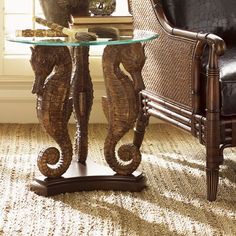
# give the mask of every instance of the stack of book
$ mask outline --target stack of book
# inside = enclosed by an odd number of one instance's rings
[[[133,23],[133,16],[131,15],[127,15],[123,16],[119,15],[112,15],[110,16],[94,16],[80,17],[76,17],[74,18],[73,27],[75,29],[79,29],[84,30],[96,27],[109,28],[109,27],[114,28],[115,28],[119,31],[119,35],[122,36],[129,36],[133,35],[133,28],[134,30]]]

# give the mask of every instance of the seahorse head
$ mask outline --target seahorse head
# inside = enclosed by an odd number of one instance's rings
[[[122,51],[121,54],[122,54],[121,58],[121,62],[126,70],[129,72],[132,78],[134,85],[135,90],[137,93],[143,89],[145,88],[143,81],[141,72],[145,62],[146,56],[145,58],[144,50],[144,46],[140,46],[140,44],[131,44],[126,47],[122,47]]]
[[[42,46],[34,46],[36,47],[31,47],[31,51],[32,51],[30,62],[33,70],[35,74],[35,80],[33,86],[32,92],[33,94],[42,95],[43,93],[43,89],[45,81],[49,74],[52,72],[56,62],[56,57],[53,51],[52,47]]]

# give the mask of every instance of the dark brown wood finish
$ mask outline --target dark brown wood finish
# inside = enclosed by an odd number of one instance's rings
[[[136,171],[131,175],[126,176],[122,175],[118,175],[108,167],[96,164],[92,162],[87,161],[85,165],[81,164],[73,160],[68,170],[62,177],[58,178],[51,179],[41,176],[36,178],[31,185],[30,189],[39,195],[46,196],[50,196],[68,192],[68,193],[72,192],[85,191],[104,190],[125,191],[138,192],[146,187],[146,179],[144,175],[140,172]]]
[[[148,117],[153,116],[159,118],[189,132],[194,136],[199,138],[200,143],[206,146],[206,165],[207,187],[207,198],[210,202],[216,200],[218,182],[219,180],[219,167],[223,162],[223,149],[230,146],[236,146],[236,136],[234,130],[236,120],[235,117],[221,117],[220,102],[221,96],[220,91],[219,76],[218,57],[225,53],[226,48],[225,43],[220,37],[213,34],[207,34],[192,32],[175,28],[170,24],[166,18],[161,4],[159,0],[150,0],[147,4],[152,5],[148,9],[155,13],[155,24],[151,30],[156,30],[160,35],[160,46],[158,41],[157,46],[168,49],[174,58],[177,53],[181,54],[180,50],[174,46],[174,42],[184,45],[192,45],[193,52],[190,56],[190,60],[188,63],[192,66],[187,79],[191,87],[191,102],[190,106],[183,105],[178,101],[176,96],[176,101],[172,98],[160,95],[159,91],[152,91],[148,88],[140,92],[140,107],[141,113],[139,116],[139,121],[137,127],[137,135],[135,143],[139,146],[144,134],[145,127],[148,123]],[[209,45],[209,55],[206,88],[206,109],[204,109],[201,96],[200,67],[200,58],[203,53],[204,45]],[[133,14],[138,26],[142,25],[142,20],[147,22],[147,19],[142,19],[142,12],[138,10],[135,1],[131,1]],[[173,71],[168,70],[169,76],[174,78],[176,76]],[[188,88],[183,88],[182,94],[189,92]],[[162,64],[165,68],[169,68],[170,64]],[[162,82],[168,85],[169,82],[166,80]],[[157,74],[158,79],[162,78]],[[173,87],[173,93],[176,88]],[[147,80],[152,78],[144,78]],[[155,66],[158,66],[157,62]],[[172,63],[175,64],[174,60]]]
[[[80,163],[85,164],[87,158],[88,150],[88,130],[89,118],[92,106],[93,100],[93,87],[89,71],[89,47],[82,46],[80,47],[74,47],[72,50],[75,72],[73,76],[73,102],[75,115],[77,123],[76,143],[75,148],[76,146],[76,155]]]
[[[119,157],[116,157],[115,150],[117,144],[124,135],[133,127],[138,115],[139,108],[138,103],[138,94],[144,87],[142,79],[141,72],[145,59],[143,47],[140,43],[112,46],[107,46],[104,51],[103,58],[103,67],[107,97],[103,97],[103,106],[108,122],[108,131],[104,146],[104,154],[107,162],[112,169],[119,174],[124,175],[132,174],[138,167],[141,161],[141,154],[139,150],[139,147],[133,144],[126,144],[121,146],[118,151]],[[120,62],[129,73],[131,76],[132,82],[129,77],[122,72],[120,68]]]

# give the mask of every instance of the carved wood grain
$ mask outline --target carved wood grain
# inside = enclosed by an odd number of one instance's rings
[[[59,47],[38,46],[32,48],[31,63],[35,76],[35,81],[33,87],[32,93],[37,94],[37,104],[36,108],[39,121],[46,131],[56,142],[60,146],[60,151],[54,147],[50,147],[42,150],[39,154],[37,162],[39,170],[44,176],[52,178],[60,177],[69,168],[72,158],[72,146],[67,126],[69,114],[71,109],[69,106],[69,99],[72,64],[70,54],[67,47]],[[54,167],[50,167],[49,165],[55,165]]]
[[[119,174],[124,175],[128,175],[137,169],[141,161],[141,154],[138,147],[132,143],[123,145],[118,149],[118,156],[116,156],[116,145],[127,132],[133,127],[138,115],[139,110],[138,95],[140,90],[144,89],[144,85],[142,80],[141,71],[145,61],[145,57],[143,48],[141,44],[137,43],[138,44],[132,44],[112,46],[107,46],[104,51],[103,58],[103,69],[107,96],[103,98],[103,109],[108,120],[108,131],[104,146],[104,153],[106,161],[113,170]],[[120,64],[122,63],[127,72],[131,75],[131,80],[120,68]]]

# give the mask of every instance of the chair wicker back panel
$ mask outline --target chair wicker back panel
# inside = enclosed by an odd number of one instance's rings
[[[150,91],[174,104],[176,104],[181,107],[191,110],[192,108],[192,79],[194,71],[193,59],[197,41],[185,40],[176,37],[169,34],[161,28],[154,11],[153,11],[152,0],[132,0],[131,5],[132,13],[134,17],[135,28],[156,31],[161,36],[157,39],[147,44],[145,48],[145,52],[148,59],[147,60],[143,69],[143,76],[146,90]],[[173,64],[173,59],[176,63]]]

